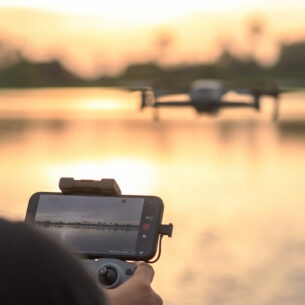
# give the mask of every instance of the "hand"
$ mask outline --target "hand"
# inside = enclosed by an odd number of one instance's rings
[[[154,275],[154,271],[152,267],[148,264],[144,262],[135,262],[136,267],[137,267],[133,276],[125,282],[119,286],[113,289],[106,290],[105,292],[110,302],[110,305],[162,305],[162,300],[160,296],[152,289],[151,285]]]

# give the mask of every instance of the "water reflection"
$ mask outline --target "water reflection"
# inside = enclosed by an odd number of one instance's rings
[[[204,239],[202,244],[201,259],[195,268],[192,264],[186,265],[184,270],[182,270],[179,285],[184,288],[184,293],[179,294],[177,303],[200,304],[301,304],[304,302],[304,283],[305,265],[303,256],[305,248],[304,239],[298,240],[285,237],[280,240],[276,241],[266,238],[256,248],[250,245],[254,253],[247,253],[243,258],[235,253],[231,243],[231,237],[224,233],[212,238]],[[185,296],[192,296],[191,301]]]
[[[289,141],[294,140],[301,141],[305,141],[305,120],[300,121],[300,120],[295,121],[293,120],[284,120],[286,121],[278,122],[277,127],[278,133],[282,140],[287,140]]]
[[[26,133],[30,133],[34,130],[45,130],[55,132],[61,132],[66,126],[66,121],[58,119],[44,120],[32,120],[23,118],[16,119],[2,118],[0,121],[0,143],[3,141],[10,141],[14,139],[20,140]]]

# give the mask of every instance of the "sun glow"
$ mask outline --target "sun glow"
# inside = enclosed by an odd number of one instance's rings
[[[90,100],[86,102],[84,102],[80,109],[82,110],[89,111],[109,110],[121,110],[122,108],[122,103],[121,103],[117,100],[114,99],[101,102],[101,100],[97,99],[95,100]]]
[[[100,17],[105,17],[119,23],[140,23],[144,24],[151,23],[161,23],[180,16],[201,11],[210,12],[247,11],[267,7],[272,8],[277,7],[287,7],[287,3],[272,0],[267,3],[261,0],[234,0],[230,1],[222,0],[207,1],[197,0],[180,1],[172,0],[165,1],[161,0],[155,0],[151,6],[146,2],[135,0],[124,1],[120,0],[113,0],[107,3],[93,0],[81,1],[74,2],[72,6],[70,1],[65,2],[58,0],[47,0],[38,2],[35,0],[0,0],[0,6],[23,7],[63,12],[68,14],[93,16]],[[291,8],[293,5],[305,8],[305,4],[297,0],[293,0],[288,2]]]
[[[176,18],[191,13],[202,11],[218,11],[239,10],[245,8],[249,4],[249,0],[246,5],[242,0],[235,1],[215,0],[213,2],[196,0],[180,1],[179,2],[170,0],[167,1],[159,0],[154,1],[153,5],[148,5],[147,2],[136,0],[123,1],[119,0],[113,0],[107,3],[91,0],[74,2],[72,6],[70,2],[56,1],[43,1],[39,2],[32,0],[28,1],[12,0],[0,0],[0,5],[40,9],[52,11],[57,11],[73,15],[83,15],[99,17],[104,17],[118,23],[140,24],[153,24],[165,22],[171,19]]]

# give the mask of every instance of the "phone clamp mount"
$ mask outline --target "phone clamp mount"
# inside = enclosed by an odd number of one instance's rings
[[[115,288],[127,280],[134,274],[136,267],[133,263],[127,262],[121,259],[111,258],[100,258],[98,259],[85,259],[86,262],[93,271],[97,280],[104,288],[109,289]],[[95,194],[105,196],[121,196],[121,190],[115,179],[88,180],[75,180],[74,178],[64,177],[59,180],[59,187],[63,194]],[[161,242],[164,235],[171,237],[173,230],[173,226],[171,223],[167,225],[160,225],[159,234],[160,235],[159,242],[159,246],[157,258],[152,261],[148,261],[148,263],[154,263],[161,257]]]

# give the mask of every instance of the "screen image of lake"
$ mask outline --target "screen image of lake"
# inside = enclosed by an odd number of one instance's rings
[[[62,242],[72,247],[76,252],[84,254],[120,254],[125,253],[131,254],[135,253],[136,246],[139,228],[138,226],[109,226],[75,225],[48,225],[39,224],[39,226],[57,238],[59,237]]]

